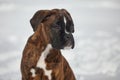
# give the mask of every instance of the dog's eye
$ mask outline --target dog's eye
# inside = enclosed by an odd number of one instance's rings
[[[61,22],[59,21],[55,24],[60,25],[61,25]]]
[[[53,27],[54,29],[59,30],[62,28],[57,24],[54,24]]]

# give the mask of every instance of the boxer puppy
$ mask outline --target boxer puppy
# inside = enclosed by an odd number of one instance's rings
[[[60,50],[63,49],[69,48],[72,49],[74,48],[74,39],[72,34],[74,31],[74,26],[73,21],[69,13],[64,9],[54,9],[50,10],[41,10],[36,12],[30,21],[32,27],[34,32],[32,36],[30,36],[24,49],[21,64],[21,66],[22,80],[76,80],[73,72],[65,58],[62,55]]]

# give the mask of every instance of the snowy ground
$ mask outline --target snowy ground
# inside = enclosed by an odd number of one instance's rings
[[[0,0],[0,80],[21,80],[20,67],[20,63],[22,52],[26,42],[27,38],[33,33],[29,21],[30,19],[37,10],[42,9],[64,8],[66,8],[71,14],[73,18],[75,26],[75,31],[74,36],[76,44],[75,48],[72,50],[68,50],[62,51],[64,56],[66,57],[70,64],[77,78],[77,80],[120,80],[120,76],[119,78],[120,72],[120,1],[118,0],[42,0],[10,0]]]

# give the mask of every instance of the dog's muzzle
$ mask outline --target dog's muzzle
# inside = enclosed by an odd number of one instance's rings
[[[73,49],[75,44],[74,43],[74,39],[72,34],[70,33],[71,34],[66,34],[64,37],[65,42],[64,49],[68,48],[72,49],[71,48]]]

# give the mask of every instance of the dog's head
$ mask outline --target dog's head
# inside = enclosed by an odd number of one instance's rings
[[[46,32],[48,36],[49,34],[50,41],[49,41],[53,48],[59,49],[70,48],[74,48],[74,39],[72,34],[74,31],[74,26],[73,21],[70,14],[64,9],[54,9],[52,10],[41,10],[36,12],[30,21],[31,25],[33,29],[33,31],[36,31],[38,29],[38,25],[40,25],[41,23],[47,28]]]

